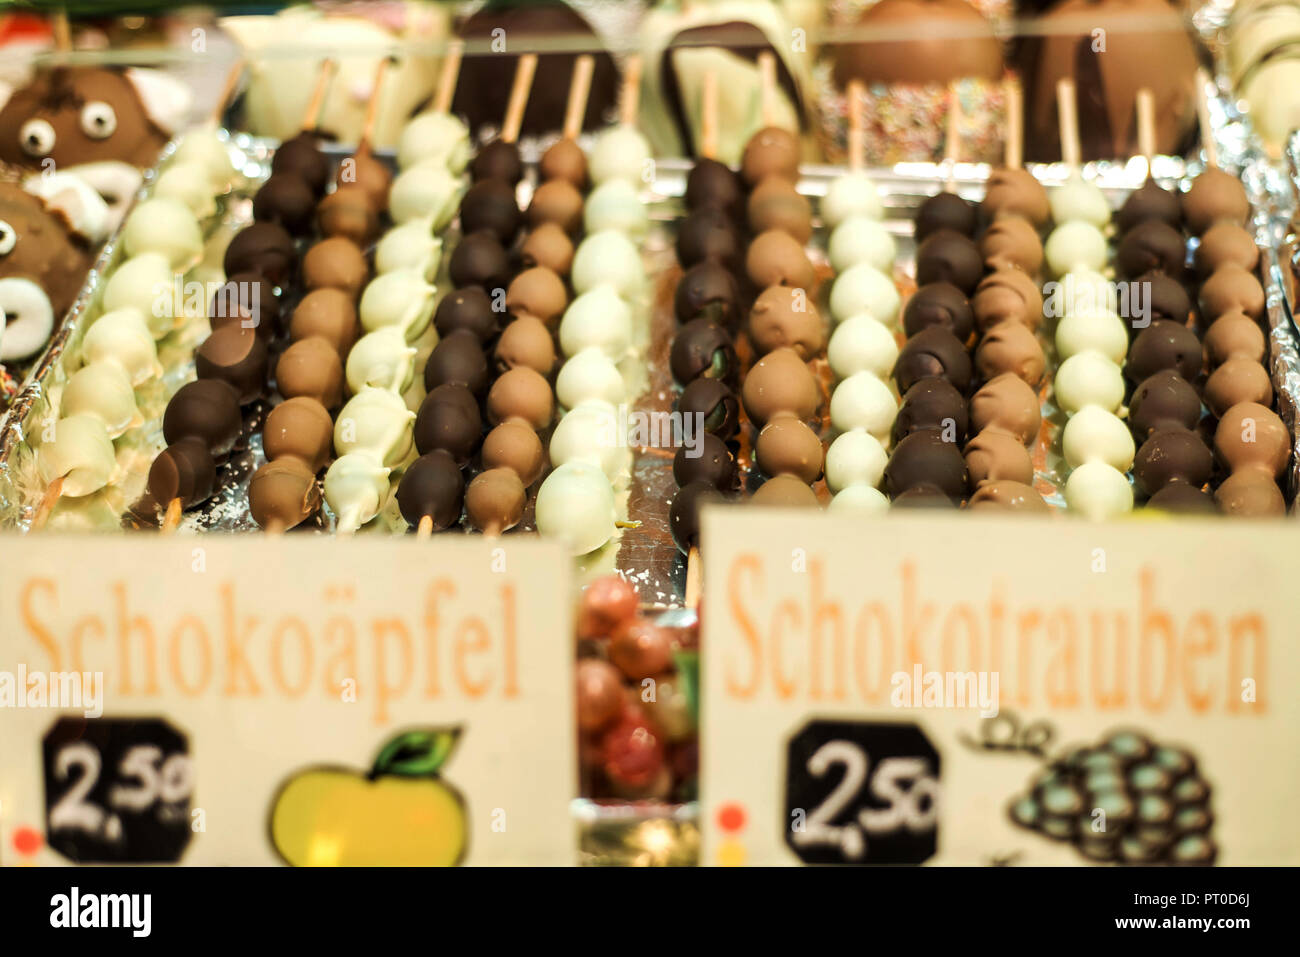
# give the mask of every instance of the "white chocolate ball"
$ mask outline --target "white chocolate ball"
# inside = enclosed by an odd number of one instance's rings
[[[1087,462],[1102,462],[1122,472],[1126,472],[1132,467],[1136,448],[1131,434],[1125,423],[1115,415],[1097,406],[1090,405],[1081,409],[1069,419],[1062,431],[1062,450],[1067,463],[1074,469]]]
[[[618,411],[612,404],[598,400],[591,400],[582,403],[564,415],[554,429],[549,446],[551,464],[558,467],[569,462],[586,462],[599,466],[611,483],[618,477],[628,457],[628,450],[618,435]]]
[[[889,377],[899,354],[899,349],[893,333],[880,322],[865,313],[847,318],[836,326],[830,338],[827,349],[828,361],[836,376],[842,379],[861,371],[869,372],[883,380]]]
[[[434,235],[432,223],[426,220],[415,219],[387,231],[378,243],[375,252],[375,268],[377,273],[381,274],[403,269],[410,269],[423,276],[425,280],[431,283],[435,281],[441,264],[443,244],[441,238]]]
[[[1049,236],[1044,247],[1045,256],[1049,267],[1053,274],[1062,275],[1076,269],[1100,270],[1106,263],[1108,255],[1107,240],[1097,227],[1087,222],[1076,220],[1063,223],[1055,228]]]
[[[622,179],[638,187],[648,181],[648,175],[652,174],[650,145],[644,136],[634,127],[626,125],[619,125],[605,129],[597,135],[588,154],[589,173],[593,183],[600,184],[611,179]]]
[[[585,231],[590,234],[609,229],[617,230],[637,240],[644,238],[649,229],[649,216],[646,206],[639,198],[636,187],[625,179],[617,178],[607,180],[594,188],[587,197],[584,206],[584,221]]]
[[[112,362],[120,366],[135,387],[162,374],[162,367],[158,360],[156,345],[143,315],[135,307],[125,307],[101,315],[87,330],[81,343],[81,358],[84,365]]]
[[[177,327],[177,305],[174,285],[175,275],[166,256],[157,252],[147,252],[124,261],[114,270],[105,283],[100,305],[107,312],[131,306],[142,314],[154,339],[160,340]]]
[[[864,312],[891,328],[896,326],[900,304],[900,296],[891,278],[873,266],[860,262],[842,272],[835,281],[831,291],[829,303],[832,315],[838,321]]]
[[[1110,221],[1111,211],[1105,196],[1099,187],[1075,173],[1049,193],[1049,202],[1053,220],[1060,225],[1074,220],[1088,223],[1100,229]]]
[[[100,419],[110,439],[114,439],[141,422],[131,381],[125,371],[114,361],[87,365],[72,375],[64,389],[61,404],[61,413],[66,416],[91,415]]]
[[[1127,329],[1123,320],[1112,312],[1098,310],[1090,313],[1073,313],[1062,319],[1058,325],[1055,338],[1058,353],[1063,359],[1090,350],[1102,354],[1116,364],[1123,363],[1129,344]]]
[[[206,171],[211,195],[218,195],[225,192],[234,177],[235,168],[232,162],[229,143],[221,137],[213,126],[203,126],[191,130],[184,135],[172,157],[172,165],[197,164]]]
[[[473,154],[473,150],[468,129],[458,117],[448,113],[436,111],[427,111],[414,117],[406,123],[401,132],[397,152],[398,166],[404,170],[423,162],[438,163],[457,175],[464,170]]]
[[[836,227],[851,217],[864,217],[874,220],[882,219],[883,210],[877,186],[868,176],[859,172],[850,172],[837,177],[830,182],[820,205],[821,218],[829,227]]]
[[[1090,520],[1101,520],[1118,516],[1133,510],[1133,493],[1125,474],[1102,462],[1088,462],[1075,469],[1066,481],[1064,493],[1067,504],[1071,510]]]
[[[337,518],[338,530],[345,532],[354,531],[373,519],[382,507],[389,493],[389,476],[391,471],[370,454],[363,452],[353,452],[339,457],[331,464],[324,477],[324,496]]]
[[[838,384],[831,394],[830,413],[832,426],[841,433],[863,428],[882,442],[887,440],[897,414],[897,404],[892,391],[882,380],[871,373],[866,371],[853,374]]]
[[[834,495],[828,506],[829,511],[848,514],[879,514],[889,512],[889,499],[876,488],[861,484],[856,484],[847,487]]]
[[[151,252],[162,253],[173,270],[183,271],[198,261],[203,255],[203,238],[195,215],[188,206],[178,200],[164,196],[147,199],[137,204],[127,217],[123,227],[121,240],[127,256],[132,257]]]
[[[559,326],[559,340],[562,354],[572,356],[587,348],[597,348],[612,359],[621,359],[630,349],[632,330],[632,315],[629,307],[611,286],[601,285],[581,294],[567,307]]]
[[[345,367],[346,380],[350,391],[357,393],[368,387],[386,390],[401,395],[412,384],[417,348],[408,344],[400,328],[396,326],[383,326],[363,336],[355,342],[347,356]]]
[[[577,353],[564,363],[556,379],[555,392],[557,400],[565,409],[573,409],[584,402],[592,400],[600,400],[616,406],[626,399],[626,388],[622,375],[612,360],[598,348],[588,348]]]
[[[375,276],[365,287],[360,301],[359,312],[361,326],[367,331],[374,331],[384,326],[398,326],[409,343],[413,342],[421,336],[428,327],[434,311],[436,288],[424,279],[423,275],[413,269],[401,269]]]
[[[575,290],[580,295],[603,284],[611,285],[620,296],[630,298],[639,293],[645,283],[645,271],[638,249],[626,235],[616,230],[604,230],[589,235],[580,243],[575,253],[570,276]]]
[[[536,525],[540,535],[564,542],[576,556],[586,554],[605,545],[614,534],[616,517],[613,489],[600,467],[590,463],[571,461],[554,469],[543,482],[537,493],[535,512]]]
[[[879,486],[889,457],[879,439],[864,430],[857,429],[841,434],[832,442],[826,453],[825,472],[828,487],[834,492],[839,492],[855,485],[864,485],[874,488]]]
[[[446,227],[456,213],[464,190],[464,181],[443,165],[432,160],[415,165],[403,171],[393,180],[389,195],[389,211],[394,223],[401,224],[418,219],[429,221],[431,230],[437,232]]]
[[[81,497],[100,490],[109,484],[116,471],[115,449],[102,420],[95,415],[79,414],[60,418],[55,424],[52,440],[42,443],[37,453],[37,464],[42,480],[48,485],[57,478],[64,477],[61,495],[72,498]]]
[[[333,437],[336,454],[363,453],[391,468],[396,467],[410,454],[413,446],[413,424],[417,414],[409,410],[400,396],[384,388],[365,387],[360,390],[344,405],[335,422]]]
[[[1058,318],[1077,312],[1087,312],[1103,309],[1113,311],[1117,308],[1117,292],[1114,284],[1098,271],[1084,267],[1076,267],[1044,286],[1044,307],[1046,316]]]
[[[1058,368],[1054,384],[1057,405],[1070,415],[1089,405],[1095,405],[1111,412],[1117,411],[1123,401],[1125,390],[1123,376],[1118,365],[1096,352],[1086,351],[1065,359]]]
[[[198,218],[205,218],[214,214],[217,209],[209,171],[198,162],[191,161],[171,164],[161,172],[153,188],[153,197],[166,198],[182,203]]]
[[[838,274],[859,263],[865,263],[886,274],[892,271],[897,255],[897,243],[887,228],[877,219],[856,215],[846,219],[834,228],[828,240],[828,258],[833,269]]]

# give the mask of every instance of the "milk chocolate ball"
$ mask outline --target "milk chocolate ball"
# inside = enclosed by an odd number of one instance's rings
[[[797,137],[789,131],[778,127],[765,127],[754,134],[745,147],[741,158],[741,177],[751,188],[769,176],[780,176],[792,182],[797,181],[800,156],[800,147]]]
[[[1212,370],[1232,358],[1244,358],[1262,364],[1266,354],[1266,341],[1263,332],[1258,323],[1239,310],[1224,313],[1210,325],[1203,338],[1203,345],[1207,364]]]
[[[800,194],[792,182],[781,177],[773,176],[762,180],[750,194],[747,204],[748,221],[752,230],[757,233],[770,229],[779,229],[788,233],[801,243],[807,244],[812,235],[812,214],[811,205],[807,198]]]
[[[342,290],[355,299],[359,297],[363,288],[370,278],[370,270],[363,253],[353,241],[342,237],[332,237],[318,242],[308,249],[302,260],[302,275],[304,284],[308,290],[331,288]]]
[[[745,259],[746,272],[754,285],[763,288],[776,285],[794,286],[811,291],[815,285],[815,271],[802,245],[787,233],[779,230],[769,230],[760,234],[750,243]]]
[[[1002,168],[992,171],[986,185],[985,195],[981,205],[981,212],[984,219],[990,222],[1003,215],[1013,215],[1025,218],[1037,229],[1042,230],[1050,220],[1050,203],[1046,188],[1027,170],[1022,167],[1016,169]]]
[[[1203,278],[1207,278],[1221,267],[1230,262],[1250,272],[1256,269],[1259,259],[1259,250],[1251,233],[1236,223],[1221,221],[1213,225],[1204,232],[1194,257],[1197,270]]]
[[[971,486],[977,488],[986,482],[1008,480],[1032,486],[1034,476],[1033,466],[1030,455],[1024,444],[1015,436],[998,429],[986,429],[973,437],[966,445],[964,455]]]
[[[477,401],[468,387],[459,383],[449,383],[437,387],[427,394],[418,411],[413,431],[416,448],[423,455],[437,449],[445,450],[460,467],[467,463],[478,447],[482,432],[482,421]]]
[[[463,233],[468,234],[483,230],[493,234],[503,245],[510,246],[520,226],[521,218],[513,185],[499,179],[478,180],[466,193],[461,202],[460,219]]]
[[[527,499],[526,490],[517,474],[509,468],[489,469],[477,475],[467,488],[465,495],[465,506],[471,525],[488,535],[497,535],[519,524],[522,518]]]
[[[246,273],[257,273],[274,286],[283,286],[292,274],[297,261],[296,249],[292,238],[283,227],[275,223],[257,222],[237,232],[227,247],[223,262],[224,273],[228,276]]]
[[[1018,323],[1002,323],[988,331],[981,340],[975,354],[975,364],[981,379],[988,380],[1007,372],[1014,374],[1036,390],[1041,384],[1045,375],[1046,361],[1042,348],[1033,332]]]
[[[1017,269],[1000,269],[986,276],[977,287],[971,305],[977,327],[981,333],[1004,321],[1017,321],[1033,331],[1038,328],[1044,318],[1044,300],[1038,283]],[[943,284],[931,284],[927,289]]]
[[[907,340],[900,352],[892,374],[901,392],[906,392],[919,380],[929,377],[942,377],[963,393],[970,385],[972,372],[971,359],[963,344],[947,329],[940,326],[930,326]]]
[[[973,204],[956,194],[944,191],[928,198],[918,207],[914,219],[914,238],[918,244],[939,230],[949,230],[969,237],[975,234],[977,227],[977,213]]]
[[[331,237],[336,236],[348,239],[360,247],[366,248],[378,238],[380,231],[378,216],[365,190],[356,184],[339,187],[319,203],[316,210],[316,219],[319,232],[324,236]]]
[[[340,289],[334,288],[320,288],[308,293],[295,308],[290,321],[290,337],[295,341],[318,336],[329,342],[341,356],[346,356],[358,335],[358,320],[354,296]]]
[[[1244,469],[1258,469],[1273,479],[1278,478],[1290,457],[1290,439],[1286,428],[1279,417],[1269,409],[1256,403],[1244,402],[1230,408],[1221,417],[1214,436],[1215,449],[1220,458],[1232,472]]]
[[[689,383],[702,376],[727,381],[733,380],[738,370],[738,362],[730,336],[717,324],[706,318],[694,319],[680,328],[674,337],[670,352],[670,369],[676,381],[684,384]]]
[[[693,211],[702,208],[711,208],[721,210],[734,220],[739,220],[745,205],[744,187],[738,175],[726,165],[713,159],[702,158],[697,160],[688,175],[684,197],[686,208]]]
[[[1286,515],[1286,505],[1282,494],[1275,482],[1266,475],[1254,470],[1248,470],[1227,476],[1216,490],[1214,496],[1216,505],[1225,514],[1246,518],[1271,518]]]
[[[449,453],[439,449],[420,456],[404,473],[398,486],[396,498],[400,512],[409,525],[417,528],[423,519],[430,518],[434,532],[446,529],[459,522],[465,491],[464,479],[460,469]]]
[[[206,501],[211,495],[216,481],[216,466],[205,442],[197,437],[185,437],[163,449],[152,463],[147,480],[147,488],[154,501],[162,508],[167,508],[173,499],[180,499],[182,509],[187,509]]]
[[[573,235],[581,230],[583,222],[584,200],[582,194],[574,184],[564,179],[551,179],[539,185],[534,193],[527,212],[527,220],[531,229],[547,223],[554,223],[559,226],[568,234]]]
[[[214,331],[195,351],[196,372],[199,379],[221,379],[235,390],[241,405],[250,403],[264,394],[266,388],[268,357],[266,345],[253,329],[243,328],[235,323]]]
[[[543,181],[562,179],[582,191],[588,184],[588,165],[585,151],[572,139],[565,137],[558,140],[545,151],[540,160],[538,170]]]
[[[318,473],[329,463],[332,447],[334,423],[329,413],[322,404],[308,397],[293,397],[279,404],[268,414],[263,432],[264,450],[268,459],[294,458],[301,462],[313,473]]]
[[[954,441],[960,443],[966,440],[969,425],[966,399],[944,378],[924,378],[911,386],[903,396],[893,429],[893,436],[895,443],[916,431],[935,429],[942,431]]]
[[[163,432],[166,443],[173,445],[188,437],[201,439],[214,459],[219,459],[230,453],[243,429],[237,393],[225,382],[218,379],[200,379],[182,386],[168,401],[163,417]]]
[[[535,430],[543,429],[551,423],[554,412],[554,397],[550,385],[544,377],[534,369],[518,366],[505,372],[498,378],[489,391],[487,406],[489,421],[496,424],[512,419],[521,419]]]
[[[1265,307],[1265,295],[1259,280],[1251,273],[1237,264],[1229,262],[1219,269],[1202,285],[1199,295],[1199,307],[1203,321],[1209,323],[1225,313],[1238,310],[1255,319],[1262,319]]]
[[[280,357],[276,365],[275,373],[278,390],[286,398],[305,396],[313,398],[330,410],[341,404],[344,379],[344,369],[338,353],[328,340],[314,336],[294,342]]]
[[[970,238],[950,230],[940,230],[930,235],[918,248],[916,261],[918,286],[936,282],[947,282],[953,284],[968,296],[972,294],[984,274],[984,264],[978,248]]]
[[[945,441],[940,430],[923,430],[911,434],[902,439],[895,448],[885,469],[884,476],[885,489],[892,499],[910,491],[920,489],[941,494],[953,502],[959,502],[966,493],[967,477],[965,462],[956,443]]]
[[[752,367],[742,386],[742,401],[750,420],[760,427],[777,414],[783,412],[789,413],[800,419],[809,420],[815,415],[821,399],[821,391],[814,376],[794,349],[783,347],[770,352]]]
[[[680,221],[677,234],[676,249],[679,262],[685,270],[704,261],[714,261],[732,270],[739,263],[743,254],[744,245],[737,228],[725,214],[714,208],[704,208],[691,213]]]
[[[488,433],[482,444],[481,457],[485,469],[508,468],[516,473],[525,487],[531,486],[540,476],[545,463],[545,453],[538,435],[523,421],[516,419],[500,423]]]
[[[706,432],[697,437],[697,442],[682,445],[675,454],[673,464],[673,475],[676,483],[680,488],[697,481],[703,481],[724,492],[732,491],[736,483],[737,469],[735,458],[724,441],[715,435]]]
[[[518,146],[514,143],[496,139],[483,146],[474,157],[470,165],[471,176],[476,183],[483,180],[498,180],[512,186],[520,181],[523,175],[523,162]]]
[[[1263,406],[1271,406],[1273,398],[1273,387],[1268,373],[1260,363],[1252,359],[1241,357],[1228,359],[1209,376],[1204,389],[1205,402],[1214,416],[1221,416],[1232,407],[1241,403],[1256,403]]]
[[[507,324],[494,349],[495,367],[500,372],[519,367],[529,368],[548,377],[556,364],[557,357],[552,334],[542,321],[532,316],[522,316]]]
[[[489,377],[488,363],[480,341],[470,330],[457,329],[441,339],[432,351],[425,366],[424,383],[427,392],[431,392],[439,386],[446,384],[459,384],[465,386],[477,397],[486,393]]]
[[[817,497],[810,487],[796,476],[788,474],[781,474],[768,479],[755,491],[750,500],[751,505],[787,508],[816,508],[819,504]]]
[[[354,184],[363,190],[376,212],[382,212],[387,209],[389,193],[393,177],[387,165],[373,155],[364,142],[357,152],[341,161],[334,181],[338,187]]]
[[[1183,275],[1186,256],[1186,244],[1182,234],[1166,223],[1158,220],[1148,220],[1139,224],[1123,236],[1117,251],[1116,262],[1121,275],[1131,278],[1153,271],[1162,272],[1176,279]]]
[[[505,303],[507,311],[514,316],[532,316],[537,318],[553,329],[568,304],[568,295],[563,280],[553,271],[545,267],[534,267],[520,272],[507,288]]]
[[[733,274],[716,262],[706,261],[692,267],[684,273],[678,283],[674,296],[674,311],[679,322],[684,323],[696,318],[707,318],[728,329],[734,329],[742,317],[739,288]]]
[[[1042,421],[1038,394],[1014,373],[1004,373],[989,381],[975,393],[970,402],[970,419],[972,431],[978,434],[991,429],[1008,433],[1028,447],[1037,438]]]
[[[1036,230],[1027,220],[1017,216],[1005,216],[994,221],[979,240],[978,247],[987,269],[1017,268],[1031,276],[1036,275],[1042,266],[1044,255],[1043,244]]]
[[[827,324],[818,311],[805,290],[784,286],[772,286],[762,292],[756,300],[749,317],[748,334],[758,352],[764,354],[777,348],[790,347],[805,361],[825,352],[827,337]]]
[[[448,265],[449,276],[456,288],[478,287],[489,290],[506,287],[511,273],[511,268],[508,253],[494,234],[489,230],[464,236],[453,250]]]
[[[684,417],[690,417],[688,428],[695,430],[701,427],[707,432],[725,441],[733,437],[738,432],[740,424],[740,404],[735,394],[719,380],[706,377],[698,377],[685,387],[676,402],[676,410]]]
[[[439,336],[445,337],[460,329],[473,333],[480,343],[487,343],[496,335],[498,327],[498,315],[493,311],[492,302],[487,293],[480,287],[472,286],[452,291],[441,300],[435,312],[433,321]]]
[[[969,502],[968,507],[975,510],[1013,511],[1031,513],[1049,513],[1051,510],[1040,494],[1030,484],[1007,480],[988,481],[976,489]]]
[[[1188,381],[1194,381],[1202,367],[1202,354],[1201,345],[1194,332],[1182,325],[1168,320],[1157,320],[1141,332],[1132,343],[1124,372],[1131,382],[1141,382],[1156,372],[1171,368]]]
[[[316,513],[320,509],[321,495],[314,473],[298,459],[290,457],[269,462],[257,469],[251,478],[248,490],[249,508],[252,517],[262,528],[283,530],[295,527]]]
[[[570,272],[575,252],[573,242],[561,227],[554,223],[546,223],[530,231],[523,243],[520,251],[522,261],[525,267],[545,267],[562,276],[567,276]]]
[[[289,173],[273,174],[258,190],[253,199],[253,214],[256,221],[279,224],[292,235],[301,237],[307,235],[312,229],[317,200],[310,187],[301,177]]]
[[[956,286],[946,282],[936,282],[919,288],[909,300],[903,311],[902,322],[906,337],[911,338],[930,326],[937,326],[948,329],[962,343],[969,341],[973,328],[973,315],[970,301]]]
[[[756,440],[755,456],[760,469],[769,476],[792,475],[805,485],[814,482],[821,476],[824,462],[824,450],[818,436],[806,423],[791,415],[777,415],[762,428]]]
[[[1243,185],[1237,177],[1216,167],[1210,167],[1197,176],[1182,197],[1183,214],[1189,229],[1195,235],[1200,235],[1220,220],[1242,226],[1250,216],[1250,205]]]
[[[1180,428],[1186,430],[1193,430],[1201,417],[1201,401],[1195,390],[1188,381],[1172,369],[1165,369],[1151,375],[1137,386],[1130,401],[1129,422],[1132,432],[1139,443],[1145,441],[1153,432]]]

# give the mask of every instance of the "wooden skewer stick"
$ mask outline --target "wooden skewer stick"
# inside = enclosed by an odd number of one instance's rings
[[[433,105],[433,111],[445,113],[450,111],[455,93],[464,50],[464,41],[457,40],[450,44],[441,66],[437,92]]]
[[[1013,170],[1021,168],[1023,164],[1023,125],[1024,121],[1023,90],[1018,77],[1012,76],[1006,82],[1005,89],[1007,108],[1007,124],[1004,160],[1006,168]]]
[[[52,15],[52,30],[54,43],[56,51],[60,53],[68,53],[72,51],[72,44],[70,23],[66,10],[59,10]]]
[[[309,131],[316,128],[317,120],[324,103],[330,82],[335,72],[337,64],[333,58],[326,58],[321,64],[318,78],[302,120],[301,131]]]
[[[536,70],[538,59],[537,54],[525,54],[519,58],[500,138],[504,143],[514,143],[518,138]]]
[[[48,486],[36,511],[31,521],[30,530],[34,531],[42,529],[47,523],[51,513],[62,494],[66,476],[58,476]]]
[[[1081,152],[1077,111],[1076,89],[1073,79],[1063,78],[1057,84],[1058,116],[1062,158],[1071,173],[1077,173],[1081,165]]]
[[[698,608],[700,601],[702,589],[702,563],[698,546],[690,548],[687,558],[687,569],[684,598],[686,607],[693,609]]]
[[[1195,77],[1197,110],[1201,139],[1206,155],[1207,167],[1218,167],[1219,163],[1215,138],[1209,110],[1209,104],[1206,90],[1211,84],[1210,76],[1204,68],[1199,68]]]
[[[962,116],[960,101],[955,83],[949,87],[948,96],[949,115],[945,135],[945,146],[943,163],[945,167],[945,192],[953,193],[957,192],[956,177],[956,168],[961,154],[961,140],[960,125]]]
[[[642,60],[639,54],[632,54],[627,60],[625,65],[622,89],[620,95],[620,124],[628,126],[636,125],[640,102],[640,89],[643,67]]]
[[[1155,114],[1155,99],[1152,89],[1144,87],[1138,90],[1136,97],[1137,138],[1139,151],[1146,161],[1149,177],[1153,172],[1153,159],[1156,153]]]
[[[758,64],[760,76],[760,105],[762,126],[767,127],[775,125],[776,67],[774,54],[770,51],[764,51],[758,55]]]
[[[395,61],[391,55],[381,59],[376,68],[372,92],[367,106],[357,152],[369,149],[369,145],[373,137],[373,132],[377,117],[383,81],[388,68]]]
[[[594,69],[594,57],[589,54],[582,54],[575,60],[562,131],[563,138],[575,141],[582,131]]]
[[[708,159],[716,159],[718,138],[718,84],[716,72],[710,70],[704,75],[701,108],[701,139],[700,152],[702,157]]]
[[[433,518],[429,515],[425,515],[420,518],[416,531],[416,539],[422,541],[431,538],[433,533]]]
[[[864,112],[866,91],[865,86],[860,80],[851,80],[847,86],[848,110],[848,121],[847,156],[849,168],[855,172],[863,170],[865,163],[866,137]]]
[[[181,499],[177,496],[169,502],[162,522],[160,528],[160,533],[165,535],[173,533],[179,525],[183,512]]]

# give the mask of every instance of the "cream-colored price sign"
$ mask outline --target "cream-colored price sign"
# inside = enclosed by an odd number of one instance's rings
[[[311,537],[46,537],[9,538],[0,560],[0,863],[373,864],[571,864],[576,856],[569,806],[575,790],[570,564],[558,548],[534,539],[340,540]]]
[[[972,515],[887,515],[875,519],[718,507],[705,514],[701,748],[704,864],[893,863],[969,864],[1210,863],[1255,865],[1300,863],[1300,833],[1293,814],[1300,797],[1300,641],[1300,554],[1293,524],[1144,519],[1108,524]]]

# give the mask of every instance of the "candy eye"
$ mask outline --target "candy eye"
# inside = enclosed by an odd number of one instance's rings
[[[0,256],[5,256],[12,252],[16,246],[18,237],[15,229],[7,222],[0,220]]]
[[[54,129],[50,123],[42,119],[31,119],[22,125],[19,132],[19,144],[21,148],[27,155],[38,158],[46,156],[53,150],[57,138]]]
[[[86,104],[82,110],[80,120],[82,131],[89,137],[93,139],[105,139],[112,135],[117,127],[116,115],[112,107],[107,103],[100,101],[93,101]]]

